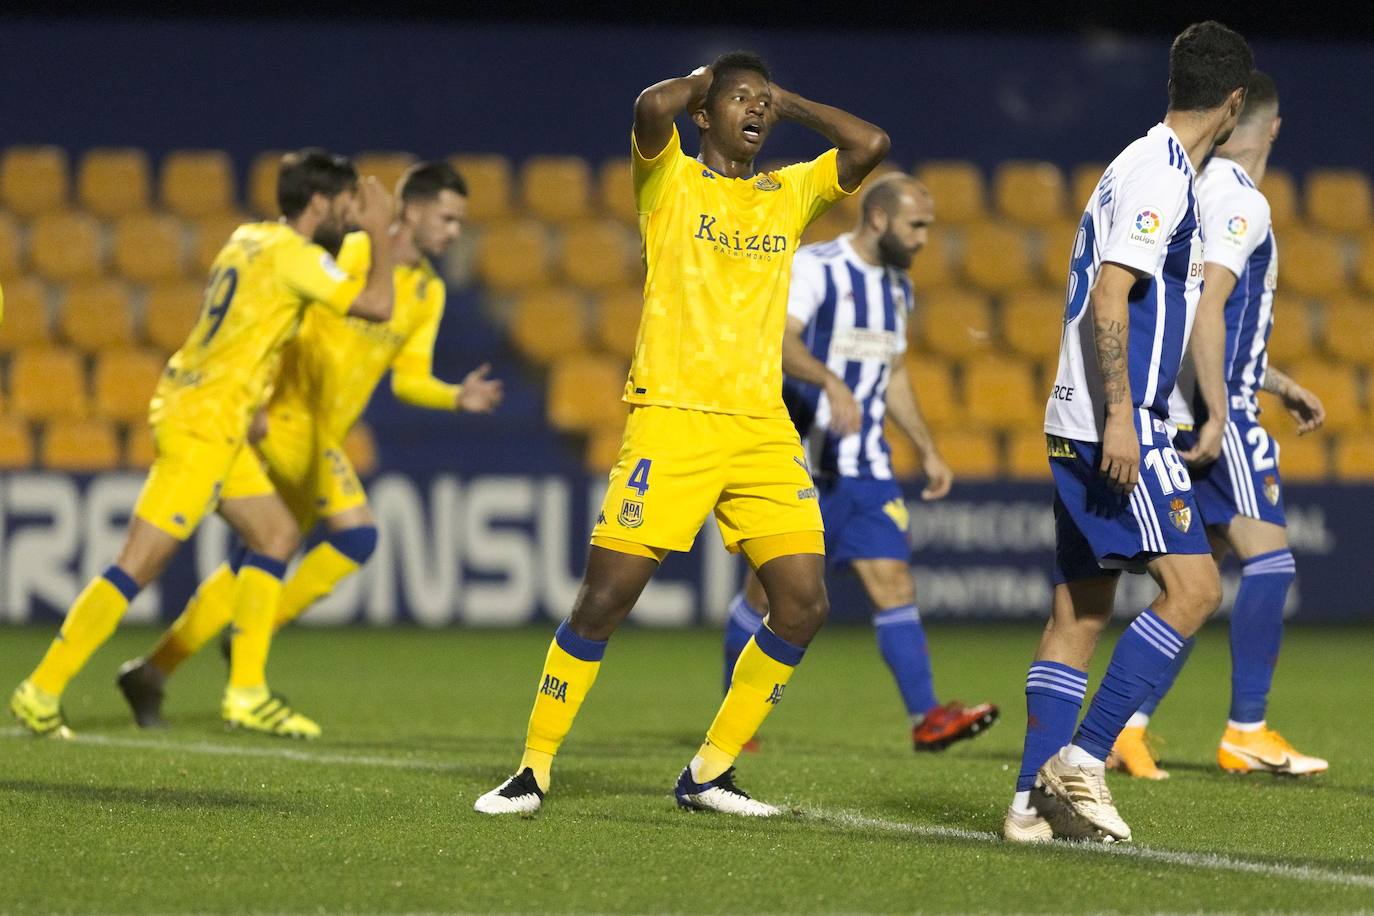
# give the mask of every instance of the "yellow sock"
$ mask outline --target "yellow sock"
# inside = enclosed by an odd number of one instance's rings
[[[111,566],[100,576],[88,583],[69,610],[58,637],[53,641],[44,657],[29,679],[39,690],[59,697],[73,677],[78,673],[94,652],[112,633],[139,589],[133,579],[117,566]]]
[[[236,578],[232,615],[234,630],[229,684],[230,688],[261,688],[266,686],[265,668],[272,635],[272,624],[281,595],[285,563],[251,552],[245,559]]]
[[[541,789],[547,791],[550,784],[550,772],[553,759],[570,729],[580,707],[595,681],[607,643],[585,639],[576,635],[566,621],[559,628],[549,648],[528,726],[525,754],[519,768],[531,767]]]
[[[236,577],[228,563],[222,563],[201,583],[181,614],[164,633],[148,657],[149,662],[164,675],[171,675],[183,661],[193,655],[230,622],[232,617]]]
[[[309,551],[283,587],[281,598],[273,624],[274,632],[297,617],[316,601],[330,593],[339,582],[359,569],[360,564],[340,551],[328,541],[323,541]]]
[[[781,699],[786,684],[802,657],[803,650],[783,640],[763,625],[745,646],[737,661],[729,690],[691,766],[693,778],[697,783],[705,783],[719,776],[732,766],[745,744],[752,738],[767,716]]]

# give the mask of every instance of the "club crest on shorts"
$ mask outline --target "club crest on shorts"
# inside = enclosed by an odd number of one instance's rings
[[[618,514],[618,521],[624,528],[639,528],[643,521],[643,505],[641,501],[629,498],[624,498]]]
[[[1271,506],[1276,506],[1280,496],[1280,485],[1274,475],[1266,475],[1263,482],[1263,491],[1266,498]]]
[[[1169,517],[1174,526],[1181,532],[1186,533],[1190,530],[1192,519],[1192,510],[1182,498],[1176,498],[1171,501]]]

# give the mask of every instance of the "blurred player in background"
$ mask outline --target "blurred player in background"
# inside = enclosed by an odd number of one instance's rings
[[[221,712],[228,725],[274,733],[307,721],[267,689],[266,658],[286,565],[300,538],[293,517],[245,443],[253,413],[264,399],[285,342],[295,334],[309,306],[375,322],[388,320],[392,311],[390,197],[372,177],[361,183],[349,160],[314,148],[284,156],[277,181],[282,220],[247,224],[238,228],[214,261],[202,311],[186,342],[170,359],[149,407],[157,451],[117,560],[81,592],[40,665],[12,694],[11,709],[22,725],[38,735],[66,729],[59,701],[64,688],[112,632],[138,591],[159,576],[208,511],[218,510],[246,546],[240,573],[223,599],[235,626],[233,662]],[[372,240],[375,258],[364,281],[340,269],[327,249],[337,249],[348,224],[356,222]]]
[[[735,52],[684,77],[665,80],[643,91],[636,102],[632,135],[632,173],[647,270],[645,302],[625,398],[632,406],[620,455],[592,539],[585,578],[569,619],[558,628],[541,674],[522,759],[514,775],[476,801],[476,811],[493,814],[537,811],[550,784],[552,762],[597,674],[607,643],[669,551],[688,551],[705,517],[714,510],[727,548],[745,553],[768,595],[772,613],[741,653],[729,691],[700,748],[678,779],[674,794],[680,807],[766,817],[779,811],[751,798],[733,783],[734,760],[782,695],[786,684],[827,615],[821,515],[799,440],[782,400],[781,348],[792,258],[804,228],[840,198],[854,191],[886,154],[890,141],[881,129],[839,109],[811,102],[774,84],[761,58]],[[834,147],[810,162],[757,174],[753,162],[772,127],[787,119],[819,132]],[[700,155],[694,159],[683,152],[674,119],[685,111],[700,131]]]
[[[1274,323],[1273,302],[1279,268],[1269,204],[1259,187],[1280,125],[1278,98],[1272,78],[1257,71],[1251,77],[1239,124],[1196,179],[1204,240],[1204,284],[1187,362],[1171,401],[1169,413],[1180,429],[1174,443],[1189,464],[1202,523],[1206,526],[1218,562],[1231,550],[1242,563],[1242,577],[1229,627],[1232,663],[1232,688],[1229,718],[1218,751],[1218,766],[1234,774],[1256,771],[1303,775],[1326,771],[1328,761],[1300,753],[1265,722],[1266,704],[1282,639],[1284,605],[1296,568],[1288,545],[1277,444],[1259,422],[1258,390],[1276,394],[1297,421],[1299,435],[1319,429],[1325,413],[1319,398],[1268,364],[1267,342]],[[1137,777],[1167,779],[1146,739],[1144,727],[1171,686],[1195,641],[1190,637],[1168,673],[1122,730],[1109,763]]]
[[[802,248],[794,259],[783,344],[784,400],[807,451],[818,489],[827,561],[832,568],[853,568],[874,607],[873,619],[880,652],[895,678],[909,717],[915,750],[938,750],[982,732],[999,714],[994,705],[940,704],[935,694],[928,649],[917,606],[909,562],[908,512],[901,488],[894,479],[883,423],[888,413],[917,449],[927,482],[922,499],[936,500],[948,495],[954,476],[933,442],[905,365],[907,315],[912,307],[911,262],[926,240],[934,215],[934,202],[925,186],[909,176],[894,174],[877,179],[864,193],[858,227],[834,240]],[[737,659],[768,613],[767,595],[757,575],[751,572],[729,609],[725,633],[725,684],[728,689]]]
[[[1203,262],[1193,171],[1235,129],[1253,64],[1244,38],[1214,21],[1191,25],[1174,40],[1169,56],[1168,109],[1163,121],[1125,149],[1108,167],[1087,204],[1072,252],[1058,373],[1048,402],[1045,427],[1055,487],[1056,550],[1054,606],[1026,680],[1028,724],[1016,792],[1004,823],[1004,837],[1016,842],[1042,842],[1058,834],[1127,841],[1132,832],[1115,807],[1105,779],[1105,761],[1127,720],[1162,678],[1181,647],[1217,608],[1221,586],[1185,466],[1170,442],[1169,404],[1200,294]],[[1074,730],[1086,689],[1087,671],[1099,635],[1111,616],[1120,570],[1149,571],[1162,591],[1123,633],[1082,723]]]
[[[401,209],[392,230],[394,306],[390,320],[378,324],[312,309],[297,337],[286,346],[278,380],[264,415],[266,434],[256,445],[271,480],[303,532],[321,524],[326,535],[305,557],[285,583],[272,625],[274,633],[364,565],[377,544],[377,531],[364,490],[341,445],[389,368],[393,393],[403,402],[437,411],[491,412],[502,399],[502,382],[488,379],[485,365],[469,374],[459,386],[432,377],[433,350],[445,303],[445,287],[429,260],[441,258],[460,235],[468,191],[461,176],[445,161],[418,164],[405,173],[397,190]],[[164,679],[230,621],[232,598],[241,564],[225,562],[210,575],[150,654],[124,664],[118,683],[140,727],[160,727]],[[356,231],[344,239],[338,265],[352,275],[367,275],[372,260],[368,234]],[[319,733],[318,726],[298,715],[290,733],[309,738]],[[225,500],[236,497],[232,486],[225,486]]]

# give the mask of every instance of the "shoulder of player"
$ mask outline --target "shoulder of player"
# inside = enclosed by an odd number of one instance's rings
[[[804,266],[811,263],[818,265],[844,258],[844,248],[839,238],[829,240],[807,244],[798,249],[794,258],[794,269],[799,262]]]

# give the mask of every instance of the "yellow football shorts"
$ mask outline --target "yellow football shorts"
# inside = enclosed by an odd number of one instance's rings
[[[267,436],[254,447],[265,464],[268,477],[287,505],[303,531],[308,531],[321,518],[326,518],[366,503],[366,494],[353,466],[341,446],[326,434],[307,410],[280,405],[269,409]],[[225,498],[232,498],[238,493],[226,485]]]
[[[273,493],[272,485],[255,454],[240,442],[210,441],[181,428],[160,424],[154,427],[155,459],[134,509],[134,515],[181,541],[188,539],[206,515],[214,510],[231,488],[237,496],[257,496]]]
[[[616,550],[614,541],[650,548],[646,555],[689,550],[705,518],[714,511],[725,545],[732,553],[741,550],[741,542],[763,539],[786,546],[782,553],[823,553],[823,525],[815,489],[795,427],[787,418],[770,419],[660,406],[637,406],[630,411],[625,436],[592,539]],[[757,565],[762,561],[746,547],[745,551]],[[798,535],[779,540],[779,535]]]

